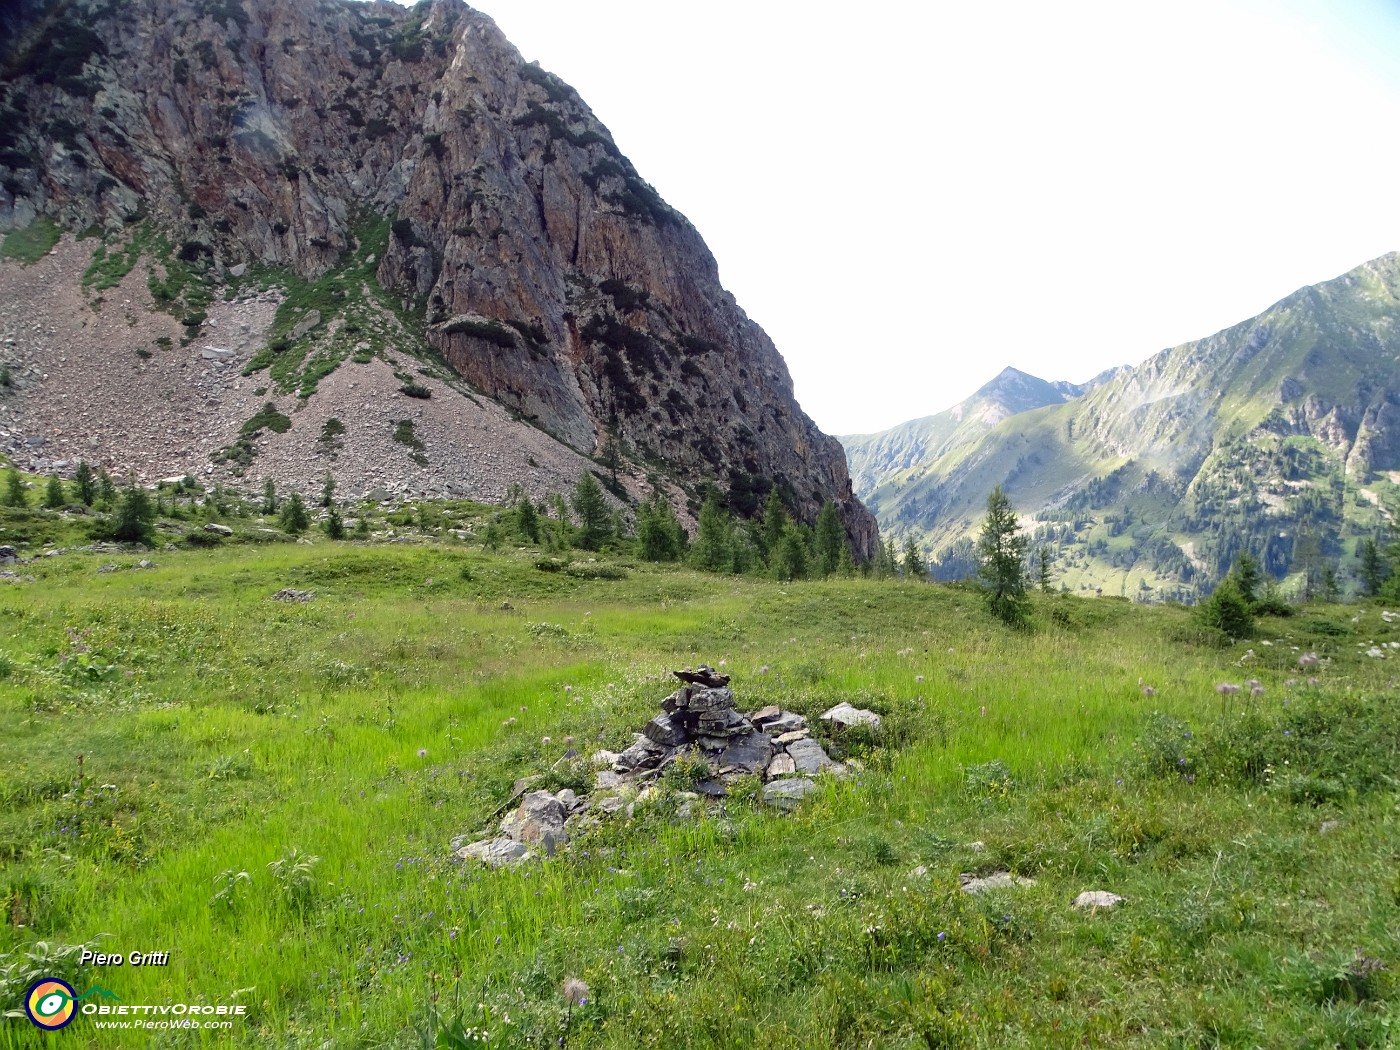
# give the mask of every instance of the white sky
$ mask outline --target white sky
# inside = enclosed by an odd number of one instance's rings
[[[648,182],[696,225],[718,260],[723,282],[784,353],[804,409],[830,434],[878,430],[952,405],[1009,364],[1047,379],[1078,380],[1243,320],[1302,285],[1324,280],[1400,246],[1400,5],[1391,0],[1176,0],[1162,5],[1105,0],[832,4],[737,0],[676,4],[643,0],[476,0],[523,53],[575,86]]]

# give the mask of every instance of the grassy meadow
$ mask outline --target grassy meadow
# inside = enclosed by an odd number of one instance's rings
[[[403,529],[395,542],[232,543],[208,549],[67,553],[8,568],[35,579],[0,582],[0,1007],[16,1010],[34,972],[110,990],[127,1003],[246,1004],[230,1030],[99,1031],[85,1015],[60,1034],[42,1034],[23,1017],[0,1020],[0,1046],[544,1047],[1394,1047],[1400,942],[1400,646],[1400,629],[1379,605],[1316,607],[1261,621],[1255,639],[1219,647],[1185,609],[1039,595],[1028,631],[1001,627],[971,589],[863,579],[779,583],[606,558],[618,580],[576,575],[537,569],[538,549],[488,550]],[[772,703],[813,716],[844,699],[886,716],[878,734],[823,740],[859,770],[785,815],[764,808],[744,786],[702,818],[678,820],[670,791],[576,840],[554,859],[496,871],[455,863],[449,841],[492,828],[516,778],[544,772],[548,786],[589,784],[564,751],[624,747],[673,686],[668,668],[724,661],[743,710]],[[78,967],[81,944],[116,953],[169,951],[165,967]],[[1036,883],[975,896],[960,891],[959,874],[1004,870]],[[1113,910],[1075,911],[1069,904],[1083,890],[1110,890],[1126,899]],[[309,604],[272,601],[284,586],[315,591]],[[561,989],[572,977],[589,989],[571,1006]]]

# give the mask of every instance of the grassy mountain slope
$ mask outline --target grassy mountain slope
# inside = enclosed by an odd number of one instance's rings
[[[953,576],[966,570],[970,541],[988,491],[1000,483],[1056,560],[1060,580],[1075,589],[1102,589],[1111,593],[1188,598],[1211,587],[1242,548],[1255,552],[1273,576],[1316,585],[1325,566],[1350,558],[1356,538],[1372,534],[1385,520],[1400,466],[1400,255],[1386,255],[1325,284],[1299,290],[1258,316],[1207,338],[1163,352],[1072,401],[1011,416],[966,447],[956,447],[885,477],[867,498],[886,530],[918,537]]]
[[[137,553],[68,553],[18,566],[21,579],[0,581],[0,901],[0,1009],[16,1009],[30,963],[133,1003],[244,1003],[249,1013],[228,1032],[195,1032],[190,1045],[317,1047],[471,1046],[470,1027],[496,1045],[594,1047],[1383,1046],[1396,1003],[1398,826],[1388,756],[1397,732],[1389,658],[1365,656],[1366,645],[1400,637],[1375,607],[1331,607],[1263,626],[1261,640],[1221,650],[1196,643],[1187,611],[1058,597],[1037,602],[1034,630],[1011,636],[963,589],[857,580],[793,585],[618,563],[618,578],[583,580],[535,568],[537,553],[440,542],[357,544],[318,542],[155,552],[155,568],[136,569]],[[673,786],[572,842],[558,857],[514,871],[468,868],[449,861],[449,840],[488,826],[519,776],[592,787],[560,755],[623,744],[670,690],[668,667],[725,659],[745,709],[773,703],[814,716],[841,699],[883,712],[882,733],[854,739],[818,729],[830,748],[865,762],[857,778],[827,784],[790,816],[767,810],[742,792],[682,820]],[[165,967],[82,968],[62,949],[100,936],[102,950],[170,950]],[[60,1037],[75,1047],[147,1046],[150,1031],[100,1031],[83,1015]],[[960,874],[1009,870],[1036,883],[975,897],[960,890]],[[1225,707],[1213,684],[1257,677],[1264,695]],[[26,1019],[0,1020],[0,1048],[41,1045]],[[1109,890],[1127,899],[1113,911],[1077,911],[1069,905],[1084,890]],[[568,1010],[561,991],[568,977],[587,982],[587,1002]],[[1320,650],[1315,685],[1298,679],[1299,650]],[[286,585],[317,592],[307,605],[269,600]]]

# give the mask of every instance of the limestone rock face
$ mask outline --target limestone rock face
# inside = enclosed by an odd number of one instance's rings
[[[181,254],[219,277],[248,264],[289,268],[307,279],[326,274],[352,251],[365,216],[393,220],[387,248],[372,261],[378,282],[398,295],[447,364],[477,388],[583,455],[596,455],[608,438],[666,466],[679,482],[717,481],[739,511],[756,511],[762,491],[776,483],[800,517],[811,522],[826,499],[835,500],[857,557],[870,557],[877,539],[874,519],[853,494],[843,449],[801,412],[779,351],[720,284],[717,265],[697,231],[644,181],[577,93],[553,75],[526,63],[489,18],[457,0],[427,0],[411,8],[389,3],[320,3],[315,0],[76,0],[58,5],[26,2],[4,17],[0,62],[41,41],[63,39],[62,50],[37,46],[24,70],[0,83],[0,231],[47,213],[68,229],[118,228],[141,217],[163,231]],[[334,320],[309,310],[303,324],[333,326]]]

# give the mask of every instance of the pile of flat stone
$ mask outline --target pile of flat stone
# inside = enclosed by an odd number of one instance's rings
[[[661,702],[662,711],[648,722],[629,747],[620,752],[601,750],[589,757],[594,771],[594,792],[582,797],[567,789],[554,794],[544,791],[526,792],[528,782],[518,782],[511,798],[522,800],[506,814],[495,837],[468,843],[468,835],[452,841],[454,854],[461,860],[477,860],[492,866],[514,864],[541,853],[548,856],[569,840],[569,831],[616,814],[631,816],[637,803],[644,803],[658,793],[656,781],[676,762],[704,763],[692,791],[680,792],[677,817],[688,818],[708,799],[723,797],[735,781],[757,775],[763,782],[764,802],[787,811],[817,789],[818,775],[849,776],[848,764],[834,761],[814,737],[805,716],[770,705],[746,714],[739,712],[728,677],[703,664],[699,669],[673,672],[684,685]],[[879,728],[880,715],[843,702],[823,713],[820,719],[833,726]]]

